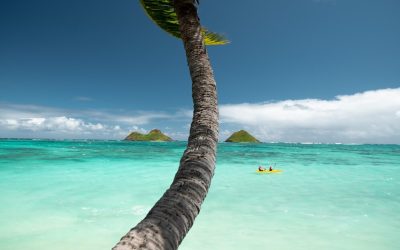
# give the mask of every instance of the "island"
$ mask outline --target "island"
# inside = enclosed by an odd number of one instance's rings
[[[243,143],[260,143],[260,141],[243,129],[232,134],[225,142]]]
[[[157,129],[152,129],[148,134],[144,134],[137,132],[133,132],[128,135],[124,140],[129,141],[173,141],[171,138],[164,134],[159,130]]]

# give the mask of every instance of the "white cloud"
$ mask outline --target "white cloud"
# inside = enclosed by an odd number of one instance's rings
[[[63,116],[84,119],[90,118],[92,120],[119,123],[127,125],[144,125],[158,119],[170,119],[184,115],[179,112],[171,115],[162,112],[146,111],[129,112],[124,110],[100,110],[102,111],[94,110],[73,110],[33,105],[24,105],[0,103],[0,120],[9,119],[17,119],[37,117],[59,117]]]
[[[98,123],[94,123],[86,122],[80,119],[73,118],[62,116],[58,117],[33,117],[29,118],[7,119],[0,120],[0,128],[4,130],[19,131],[45,132],[61,134],[78,134],[80,133],[87,134],[99,132],[108,132],[114,129],[104,124]]]
[[[137,126],[132,126],[130,129],[130,131],[135,132],[143,133],[147,133],[149,132],[145,129]]]
[[[131,116],[123,114],[123,111],[116,112],[110,111],[76,110],[60,109],[48,107],[32,105],[21,105],[0,103],[0,137],[34,137],[57,138],[78,138],[119,139],[123,138],[131,131],[145,132],[146,130],[137,126],[148,124],[157,119],[167,119],[172,117],[166,114],[157,112],[137,112]]]
[[[348,95],[338,96],[333,100],[306,99],[302,100],[288,100],[276,102],[256,104],[246,103],[242,104],[222,105],[220,109],[220,117],[223,124],[240,126],[250,130],[264,140],[269,141],[332,142],[383,143],[400,143],[400,121],[399,117],[400,107],[400,88],[395,89],[385,89]]]
[[[221,122],[220,139],[226,139],[233,131],[244,128],[263,141],[309,142],[376,143],[400,143],[400,88],[370,91],[349,95],[338,96],[332,100],[307,99],[299,100],[287,100],[274,102],[231,104],[220,105],[220,118]],[[73,110],[31,105],[21,105],[0,103],[0,137],[65,138],[72,138],[123,139],[130,131],[148,132],[148,129],[169,127],[168,134],[173,138],[179,140],[187,140],[192,110],[178,110],[173,113],[157,112],[151,111],[147,112],[141,111],[127,112],[123,110]]]

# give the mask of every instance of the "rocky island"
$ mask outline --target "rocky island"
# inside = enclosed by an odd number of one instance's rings
[[[225,142],[243,143],[260,143],[260,141],[243,129],[232,134]]]
[[[172,141],[172,139],[166,135],[161,132],[161,131],[157,129],[152,129],[148,134],[144,134],[137,132],[133,132],[128,135],[124,140],[131,141]]]

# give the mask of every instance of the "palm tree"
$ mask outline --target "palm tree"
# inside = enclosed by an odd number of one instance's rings
[[[197,13],[198,0],[141,0],[142,5],[149,16],[155,23],[170,34],[182,39],[186,54],[192,80],[192,95],[194,106],[193,117],[187,147],[181,159],[179,168],[171,185],[142,221],[121,238],[113,250],[148,249],[177,249],[179,245],[193,224],[195,218],[200,211],[200,207],[208,192],[214,172],[216,157],[216,150],[218,139],[218,114],[216,84],[211,67],[205,45],[213,45],[224,44],[229,42],[218,34],[210,32],[201,26]]]

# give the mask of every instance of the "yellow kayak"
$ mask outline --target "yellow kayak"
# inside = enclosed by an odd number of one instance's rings
[[[278,169],[274,169],[271,171],[267,170],[269,169],[261,171],[257,169],[256,172],[262,174],[270,174],[279,173],[283,171]]]

